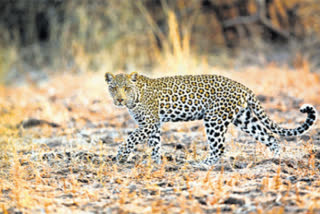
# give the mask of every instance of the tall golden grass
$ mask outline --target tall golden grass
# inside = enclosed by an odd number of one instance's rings
[[[23,74],[27,69],[42,70],[47,67],[53,71],[69,71],[73,72],[100,71],[115,71],[119,70],[126,71],[139,69],[158,74],[161,70],[173,73],[191,73],[206,68],[208,63],[224,67],[228,65],[231,69],[237,59],[236,54],[230,56],[224,44],[221,26],[213,12],[204,12],[201,8],[201,4],[197,1],[161,1],[160,6],[148,1],[111,1],[87,2],[65,1],[63,5],[64,17],[62,22],[59,13],[53,13],[48,17],[50,26],[50,38],[47,44],[37,43],[36,31],[28,30],[29,36],[34,42],[21,47],[18,29],[14,32],[15,37],[5,36],[0,37],[0,77],[4,78],[9,71],[13,70]],[[274,0],[269,8],[271,22],[277,27],[281,27],[285,30],[289,29],[287,10],[296,8],[300,1],[292,0],[279,1]],[[309,0],[298,8],[297,14],[306,27],[305,35],[318,32],[319,27],[318,15],[319,7],[316,1]],[[268,45],[258,45],[254,43],[264,42],[255,38],[259,36],[259,30],[253,30],[258,35],[253,35],[249,42],[247,37],[240,41],[240,47],[247,43],[249,47],[256,46],[262,47],[259,54],[264,55],[268,50]],[[230,18],[235,18],[237,9],[233,1],[227,1],[231,6]],[[257,11],[254,0],[248,2],[248,11],[253,14]],[[36,22],[32,23],[34,14],[27,14],[32,22],[28,24],[33,30],[36,26]],[[8,34],[8,29],[0,26],[3,35]],[[33,11],[46,13],[46,9],[29,9]],[[26,10],[33,4],[21,4]]]

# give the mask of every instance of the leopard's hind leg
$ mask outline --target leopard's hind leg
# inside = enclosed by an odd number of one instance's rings
[[[208,143],[208,147],[209,152],[208,156],[203,162],[203,164],[207,166],[211,166],[217,162],[220,158],[224,152],[225,146],[224,147],[225,138],[225,134],[227,131],[228,126],[231,122],[227,115],[222,113],[220,114],[216,114],[212,112],[208,112],[204,119],[204,121]]]
[[[257,117],[255,116],[254,115],[249,107],[247,107],[239,112],[233,122],[233,124],[241,130],[245,132],[254,137],[257,141],[261,142],[267,146],[274,154],[276,156],[278,156],[280,151],[279,150],[279,146],[277,140],[273,135],[273,134],[266,129],[259,121]]]

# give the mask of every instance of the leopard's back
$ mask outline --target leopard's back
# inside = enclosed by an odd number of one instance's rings
[[[239,112],[242,107],[247,105],[247,100],[249,96],[253,96],[251,90],[247,88],[243,85],[237,82],[222,76],[214,75],[186,75],[184,76],[165,77],[151,80],[153,84],[149,84],[149,90],[153,91],[156,98],[156,104],[158,105],[160,118],[163,122],[172,121],[174,122],[179,121],[186,121],[203,119],[204,116],[207,112],[216,111],[218,115],[224,113],[223,118],[233,119],[235,115]],[[152,93],[148,93],[148,97]]]

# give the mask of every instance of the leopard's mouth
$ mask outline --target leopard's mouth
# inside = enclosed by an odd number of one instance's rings
[[[118,107],[124,107],[125,105],[125,103],[123,102],[115,102],[114,104]]]
[[[118,99],[116,100],[114,100],[114,104],[118,107],[127,107],[130,102],[131,101],[129,101],[125,99],[119,99],[121,100]]]

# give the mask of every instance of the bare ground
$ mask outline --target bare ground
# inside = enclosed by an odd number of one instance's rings
[[[163,162],[160,166],[153,163],[148,156],[150,152],[146,144],[139,145],[126,164],[115,163],[115,156],[118,146],[135,126],[126,110],[113,107],[110,99],[101,91],[95,95],[88,95],[86,89],[92,89],[93,85],[82,81],[81,89],[70,82],[62,89],[61,78],[47,85],[36,89],[16,88],[3,92],[6,102],[2,103],[2,122],[6,119],[7,125],[2,127],[0,162],[1,167],[0,176],[0,213],[73,213],[211,213],[215,212],[234,213],[320,213],[320,128],[319,123],[307,134],[297,138],[281,138],[281,157],[276,159],[262,144],[231,126],[226,137],[226,152],[220,163],[208,170],[196,168],[190,165],[188,161],[204,159],[206,153],[206,140],[204,128],[200,121],[184,123],[168,123],[162,128]],[[299,125],[306,117],[297,110],[305,101],[279,92],[277,96],[260,93],[259,97],[271,117],[285,127],[294,127]],[[24,98],[32,94],[32,97],[23,102]],[[40,93],[34,94],[34,90]]]

